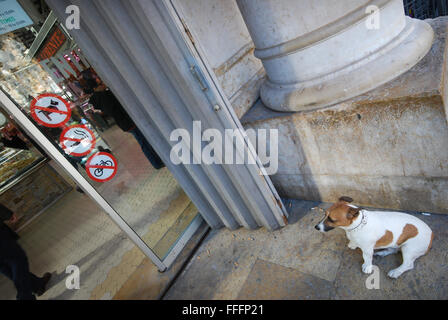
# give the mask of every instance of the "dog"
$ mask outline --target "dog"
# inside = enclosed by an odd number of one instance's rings
[[[340,228],[345,230],[349,242],[348,247],[353,250],[359,247],[362,251],[363,259],[362,271],[367,274],[371,274],[373,270],[372,259],[374,254],[380,256],[385,256],[396,253],[401,250],[403,262],[399,267],[388,272],[389,278],[397,278],[405,272],[413,269],[415,260],[428,252],[431,247],[434,236],[433,232],[428,225],[421,220],[411,215],[398,212],[369,211],[350,204],[353,200],[352,198],[343,196],[325,212],[325,216],[321,222],[314,227],[321,232],[327,232],[335,228]],[[373,250],[382,250],[376,252]]]

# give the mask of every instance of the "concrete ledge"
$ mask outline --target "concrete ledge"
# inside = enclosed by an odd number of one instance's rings
[[[244,114],[248,112],[254,104],[259,98],[260,94],[260,89],[262,85],[265,80],[266,75],[264,69],[262,68],[246,83],[241,87],[235,95],[230,98],[231,104],[238,118],[243,118]]]

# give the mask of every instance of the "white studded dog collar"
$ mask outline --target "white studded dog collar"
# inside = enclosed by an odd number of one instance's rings
[[[362,215],[362,217],[360,223],[355,227],[351,229],[345,229],[350,232],[354,231],[358,229],[359,230],[365,225],[367,224],[367,216],[363,210],[360,210],[360,212]]]

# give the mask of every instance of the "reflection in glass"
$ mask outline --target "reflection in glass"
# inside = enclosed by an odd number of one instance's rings
[[[0,84],[2,89],[50,141],[120,215],[163,261],[186,229],[199,213],[160,159],[157,154],[124,110],[120,103],[99,76],[73,40],[56,21],[53,27],[45,30],[41,29],[38,34],[45,33],[44,39],[37,50],[34,42],[26,43],[14,32],[0,36],[0,61],[1,65]],[[30,115],[30,106],[33,100],[46,93],[56,94],[68,102],[71,110],[71,118],[64,126],[52,128],[37,123]],[[84,126],[94,134],[95,146],[85,155],[75,156],[71,148],[62,147],[61,134],[71,126]],[[105,182],[99,182],[90,178],[86,171],[86,165],[91,157],[99,152],[110,153],[117,161],[117,171],[113,179]],[[40,158],[39,152],[23,151],[18,159],[25,166]],[[6,148],[3,157],[13,157]],[[5,176],[9,174],[6,166],[2,166]]]

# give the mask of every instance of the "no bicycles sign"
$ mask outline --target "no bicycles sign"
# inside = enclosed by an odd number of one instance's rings
[[[30,107],[31,116],[33,117],[35,121],[44,126],[53,128],[62,126],[66,124],[69,120],[71,116],[71,109],[69,103],[61,97],[57,95],[53,94],[42,94],[33,100]]]
[[[99,182],[105,182],[111,180],[115,175],[117,171],[117,161],[114,156],[109,153],[103,152],[98,152],[90,157],[87,162],[85,166],[88,176],[93,180]]]
[[[60,137],[60,143],[65,152],[69,155],[79,157],[88,155],[94,148],[96,143],[96,139],[94,133],[90,129],[83,125],[74,125],[65,129],[62,133]]]

